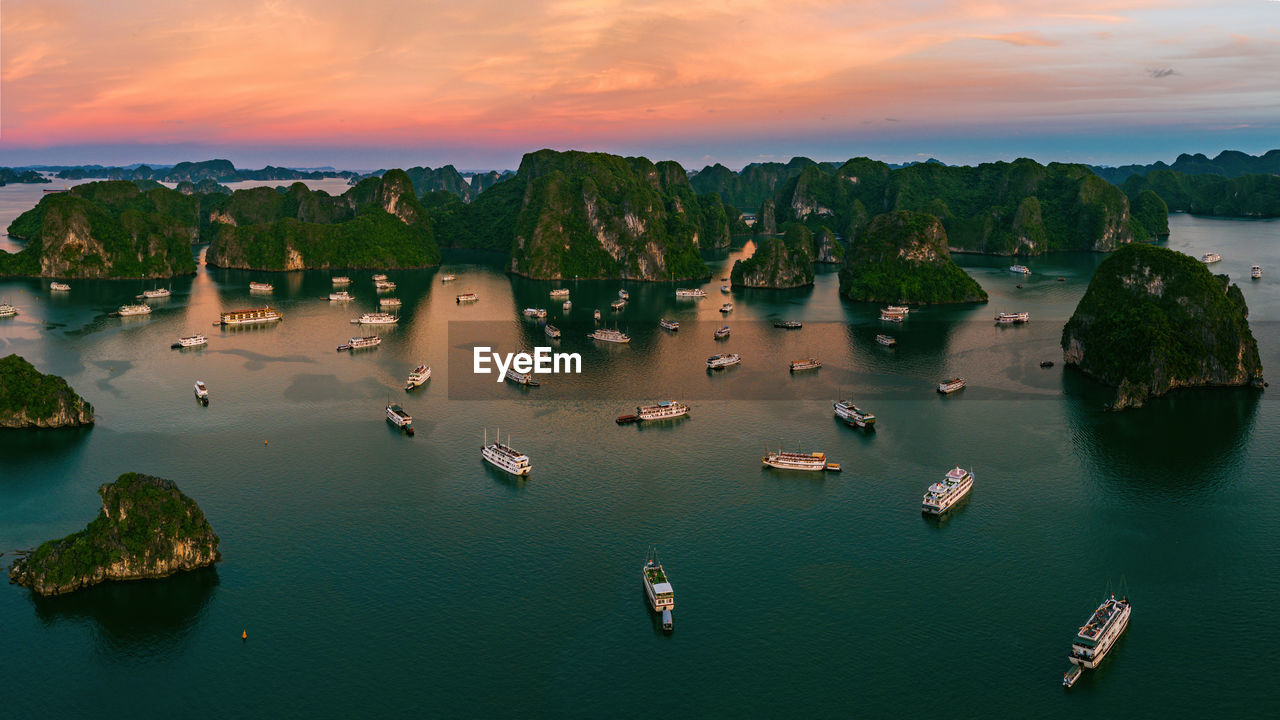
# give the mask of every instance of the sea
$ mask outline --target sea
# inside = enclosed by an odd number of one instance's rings
[[[173,281],[72,281],[70,293],[50,293],[47,279],[0,279],[0,295],[22,313],[0,322],[0,356],[18,352],[43,372],[61,375],[97,410],[92,428],[0,432],[0,561],[84,527],[100,509],[97,487],[130,470],[169,478],[200,504],[222,541],[217,567],[158,580],[106,584],[58,598],[40,598],[15,584],[0,588],[0,715],[7,717],[651,717],[1266,717],[1276,708],[1269,661],[1280,641],[1279,403],[1274,389],[1182,390],[1123,414],[1104,411],[1110,393],[1062,364],[1059,336],[1103,255],[1070,252],[1030,258],[1030,277],[1008,272],[1009,258],[954,256],[991,296],[988,304],[916,308],[901,325],[879,321],[878,306],[841,301],[835,269],[821,268],[811,289],[721,291],[732,263],[753,250],[743,238],[708,256],[709,282],[535,281],[508,276],[501,256],[453,251],[433,270],[387,271],[402,302],[395,327],[360,327],[350,320],[378,308],[370,270],[350,270],[352,303],[329,302],[333,272],[260,273],[207,268]],[[1280,373],[1280,222],[1172,216],[1167,247],[1194,255],[1222,253],[1214,268],[1242,287],[1267,373]],[[1074,633],[1109,592],[1133,601],[1130,628],[1103,663],[1067,692],[1060,684]],[[477,345],[512,353],[544,346],[581,356],[582,373],[541,375],[535,389],[474,375],[472,356]],[[644,600],[640,568],[653,547],[675,587],[674,633],[665,634]],[[940,521],[920,515],[924,490],[957,465],[975,473],[972,495]],[[843,472],[801,473],[764,468],[760,456],[777,449],[824,452]],[[532,474],[517,480],[481,462],[480,448],[498,434],[532,459]],[[665,424],[616,425],[640,404],[669,398],[690,404],[690,417]],[[270,305],[285,315],[275,326],[237,330],[212,327],[221,311]],[[40,200],[41,186],[0,187],[0,227]],[[851,428],[833,418],[831,402],[848,397],[879,417],[874,433]],[[114,318],[107,314],[152,286],[173,290],[146,318]],[[413,438],[383,422],[390,401],[414,416]],[[352,336],[381,334],[381,346],[354,354],[334,350]],[[597,325],[623,330],[633,342],[607,346],[586,337]],[[704,360],[715,352],[740,352],[742,365],[710,373]],[[553,342],[523,308],[544,308],[563,337]],[[431,381],[407,393],[404,378],[419,363],[433,366]],[[1001,328],[992,321],[997,311],[1029,311],[1029,324]],[[204,349],[170,350],[179,335],[208,334]],[[958,374],[969,386],[943,398],[936,383]],[[792,374],[787,361],[816,356],[822,369]],[[702,300],[676,300],[675,286],[704,288]],[[192,396],[196,379],[211,390],[207,408]],[[249,292],[254,279],[275,284],[270,295]],[[569,287],[572,310],[547,293]],[[631,295],[622,311],[609,309],[622,288]],[[775,329],[778,320],[802,320],[801,330]],[[660,317],[680,322],[676,333],[657,327]]]

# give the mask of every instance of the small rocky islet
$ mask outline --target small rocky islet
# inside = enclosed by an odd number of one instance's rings
[[[53,375],[40,373],[32,364],[16,353],[0,359],[0,428],[55,428],[91,425],[94,421],[93,407],[75,392],[63,378]]]

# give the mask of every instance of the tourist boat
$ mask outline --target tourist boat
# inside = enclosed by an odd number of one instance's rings
[[[1262,279],[1262,269],[1260,265],[1253,265],[1250,271],[1250,275],[1252,279]]]
[[[394,297],[379,298],[379,307],[398,307],[402,305],[402,300]]]
[[[156,288],[158,289],[144,290],[143,292],[139,297],[143,299],[154,299],[165,298],[171,296],[171,291],[166,288]]]
[[[385,281],[388,279],[388,276],[384,274],[373,274],[372,279],[375,283]]]
[[[598,321],[599,320],[601,319],[601,312],[599,309],[595,309],[597,310],[594,310],[594,319]]]
[[[1081,666],[1072,664],[1064,674],[1062,682],[1063,686],[1068,689],[1074,686],[1079,679],[1084,674]]]
[[[619,416],[615,420],[617,424],[626,424],[638,422],[639,418],[637,414],[624,414]]]
[[[380,312],[364,313],[358,318],[351,321],[352,324],[369,324],[373,325],[382,324],[394,324],[398,322],[398,318],[390,313]]]
[[[727,313],[731,312],[734,308],[733,303],[723,303],[720,309],[720,313]]]
[[[881,334],[877,334],[875,338],[876,342],[887,347],[895,347],[897,340],[891,336]]]
[[[572,307],[572,301],[566,300],[562,305],[562,310],[566,312],[570,311]]]
[[[351,351],[370,348],[380,345],[382,341],[379,335],[353,337],[349,339],[348,343],[336,347],[337,351]]]
[[[717,340],[729,338],[730,334],[730,330],[729,326],[722,326],[722,327],[713,332],[713,338]]]
[[[901,323],[906,319],[906,313],[893,312],[886,308],[880,311],[880,320],[885,321]]]
[[[851,399],[833,402],[834,415],[848,425],[873,431],[877,419],[875,415],[856,406]]]
[[[473,292],[467,292],[456,296],[456,302],[459,304],[466,302],[474,302],[478,300],[478,296]]]
[[[741,360],[739,353],[729,353],[727,354],[719,354],[708,357],[706,363],[708,370],[720,369],[739,364]]]
[[[705,290],[699,289],[680,288],[675,291],[675,297],[680,298],[702,298],[706,296]]]
[[[616,329],[600,328],[588,334],[589,338],[606,342],[619,343],[630,343],[630,337]]]
[[[545,318],[547,314],[547,310],[540,308],[526,308],[521,312],[525,317],[538,318]]]
[[[207,345],[208,341],[206,336],[199,334],[189,336],[181,337],[176,342],[171,345],[172,349],[195,347]]]
[[[329,294],[329,301],[343,302],[350,301],[354,298],[349,292],[345,291],[337,291]]]
[[[194,394],[197,400],[207,406],[209,402],[209,393],[206,385],[202,380],[197,380],[194,385]]]
[[[446,274],[441,277],[441,283],[453,282],[452,281],[456,280],[456,275],[452,274]]]
[[[528,456],[515,450],[508,445],[501,442],[500,433],[493,444],[488,443],[486,428],[485,435],[485,443],[482,448],[482,458],[487,462],[503,471],[518,476],[528,475],[531,471],[531,464]]]
[[[384,280],[375,282],[375,290],[378,292],[382,292],[395,290],[397,286],[394,282]]]
[[[1031,274],[1030,269],[1026,266],[1018,264],[1014,264],[1008,268],[1010,272],[1027,275]]]
[[[533,379],[531,373],[519,373],[514,370],[509,368],[505,373],[505,379],[520,385],[530,387],[536,387],[541,386],[539,382]]]
[[[1040,361],[1040,368],[1050,368],[1054,367],[1054,361]]]
[[[721,285],[720,289],[722,293],[729,293],[732,291],[731,290],[730,286],[726,285]]]
[[[1117,598],[1112,594],[1098,606],[1085,625],[1080,628],[1073,641],[1068,659],[1073,665],[1095,670],[1124,632],[1130,617],[1131,607],[1127,597]]]
[[[566,288],[556,288],[558,289],[553,289],[549,292],[549,296],[553,298],[560,297],[570,297],[570,290]]]
[[[662,328],[673,331],[678,331],[680,324],[676,321],[665,319],[660,319],[659,324]]]
[[[1215,252],[1210,252],[1203,255],[1201,259],[1202,262],[1208,264],[1215,263],[1221,261],[1222,257],[1221,255]]]
[[[342,286],[347,285],[351,283],[351,278],[346,276],[336,276],[331,278],[332,284],[335,286]]]
[[[621,311],[626,305],[626,300],[618,299],[620,300],[613,301],[610,306],[613,311]]]
[[[965,379],[961,377],[955,377],[944,380],[938,384],[937,392],[944,394],[949,394],[965,387],[966,383]]]
[[[414,369],[408,376],[405,388],[406,392],[420,386],[430,379],[431,375],[431,367],[427,365],[423,364]]]
[[[790,361],[789,365],[791,372],[804,371],[817,369],[822,367],[821,362],[815,358],[810,357],[805,359],[794,361]]]
[[[995,321],[999,324],[1020,324],[1029,322],[1029,312],[1017,312],[1013,313],[1001,312],[995,317]]]
[[[670,632],[673,628],[672,613],[674,609],[674,592],[673,587],[658,558],[655,549],[651,548],[642,569],[642,578],[646,594],[651,608],[654,612],[661,613],[664,631]]]
[[[897,314],[906,315],[910,312],[910,308],[907,306],[896,306],[890,305],[883,309],[888,312]]]
[[[144,304],[137,304],[133,305],[121,305],[115,314],[120,317],[147,315],[151,314],[152,308]]]
[[[57,292],[67,292],[71,290],[71,286],[69,284],[55,281],[50,283],[50,290]]]
[[[0,303],[0,317],[10,317],[18,315],[18,308],[8,303]]]
[[[413,421],[411,415],[400,405],[388,402],[386,406],[386,419],[388,423],[402,430],[408,435],[414,435]]]
[[[250,282],[249,287],[250,291],[259,292],[273,292],[274,287],[271,283],[257,282]]]
[[[790,320],[788,321],[779,321],[774,323],[774,328],[791,329],[799,329],[803,327],[803,323],[800,321]]]
[[[778,469],[806,471],[823,471],[826,466],[826,455],[822,452],[803,453],[799,452],[787,452],[780,450],[776,452],[769,451],[762,458],[763,465]]]
[[[269,307],[255,309],[223,312],[220,316],[219,324],[225,326],[233,326],[259,324],[282,320],[282,315],[277,311]]]
[[[637,406],[636,415],[640,421],[656,421],[673,419],[688,415],[690,408],[679,401],[668,400],[658,402],[651,405]]]
[[[620,289],[618,292],[618,297],[623,300],[629,299],[629,292],[625,289]]]
[[[962,499],[970,492],[973,480],[973,473],[958,466],[947,472],[942,481],[930,486],[922,499],[922,514],[940,516]]]
[[[551,324],[547,324],[544,329],[545,334],[550,338],[557,339],[562,336],[562,332],[557,328]]]

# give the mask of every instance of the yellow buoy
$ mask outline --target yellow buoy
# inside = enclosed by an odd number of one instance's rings
[[[247,630],[242,630],[242,640],[247,640]]]
[[[268,440],[264,439],[264,445],[266,445],[268,444]]]

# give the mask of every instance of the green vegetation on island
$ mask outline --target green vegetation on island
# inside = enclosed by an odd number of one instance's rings
[[[1213,174],[1192,175],[1170,170],[1156,170],[1143,175],[1131,175],[1124,183],[1123,188],[1131,199],[1147,193],[1156,195],[1166,204],[1168,210],[1201,215],[1232,217],[1280,217],[1280,176],[1265,174],[1249,174],[1231,177]]]
[[[829,163],[818,163],[808,158],[796,157],[785,163],[751,163],[736,173],[721,164],[706,167],[690,176],[691,186],[699,193],[718,193],[725,203],[741,208],[757,208],[782,185],[809,167],[820,166],[828,172],[833,172],[836,166]]]
[[[113,483],[101,485],[98,492],[102,500],[101,512],[85,529],[61,539],[45,542],[30,554],[16,561],[10,568],[10,581],[30,588],[40,595],[64,594],[105,581],[156,578],[208,566],[220,560],[219,539],[196,503],[169,480],[136,473],[125,473]]]
[[[1132,175],[1143,175],[1160,170],[1169,170],[1188,175],[1215,175],[1230,178],[1253,174],[1270,175],[1280,175],[1280,149],[1273,149],[1259,156],[1254,156],[1240,151],[1224,150],[1212,159],[1202,154],[1180,154],[1172,165],[1160,161],[1147,165],[1126,165],[1117,167],[1093,166],[1092,170],[1105,179],[1116,184],[1124,184]]]
[[[170,167],[154,167],[143,165],[127,167],[88,165],[51,168],[57,170],[56,178],[75,180],[97,178],[112,180],[152,180],[171,183],[189,182],[198,183],[204,179],[220,183],[240,181],[277,181],[310,180],[326,178],[354,178],[359,174],[352,171],[337,171],[330,168],[307,170],[270,166],[257,170],[236,168],[229,160],[215,159],[195,162],[182,162]]]
[[[75,392],[62,377],[41,373],[20,355],[12,354],[0,360],[0,428],[49,428],[88,425],[94,422],[93,407]]]
[[[1140,406],[1148,399],[1180,387],[1257,385],[1262,383],[1262,367],[1258,349],[1247,320],[1248,310],[1241,291],[1223,275],[1214,276],[1202,262],[1178,252],[1157,246],[1136,245],[1119,250],[1100,264],[1080,302],[1063,330],[1061,342],[1065,361],[1103,384],[1117,388],[1114,409]]]
[[[840,291],[843,297],[853,301],[902,304],[920,304],[984,302],[989,298],[978,283],[950,259],[947,233],[939,219],[930,215],[907,211],[897,211],[876,216],[850,246],[839,274]]]
[[[781,237],[771,236],[757,240],[755,251],[749,259],[735,261],[731,273],[732,286],[743,287],[781,289],[812,285],[814,281],[813,265],[816,255],[813,232],[802,224],[793,223],[787,226],[785,234]]]
[[[6,167],[0,167],[0,186],[11,184],[45,184],[53,182],[35,170],[27,169],[25,170]]]

